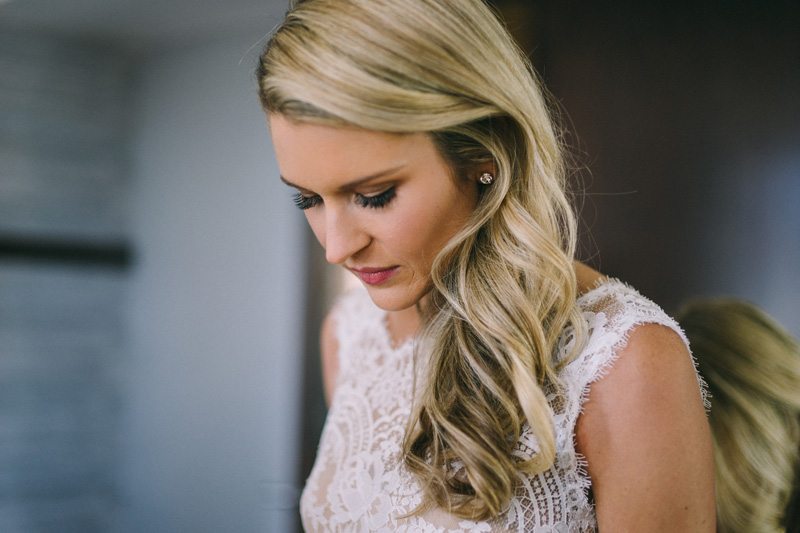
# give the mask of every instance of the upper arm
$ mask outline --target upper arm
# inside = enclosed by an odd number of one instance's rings
[[[326,404],[329,408],[333,395],[337,376],[339,369],[338,344],[336,337],[333,313],[329,313],[324,320],[322,325],[320,337],[321,351],[321,362],[323,386]]]
[[[591,479],[600,531],[715,531],[714,470],[711,436],[692,361],[681,338],[668,327],[648,323],[633,329],[628,341],[608,374],[593,384],[576,429],[577,447],[586,459]]]

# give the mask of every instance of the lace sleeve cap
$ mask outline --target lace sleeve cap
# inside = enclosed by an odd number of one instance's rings
[[[617,280],[611,280],[586,294],[579,300],[588,328],[588,339],[586,345],[577,358],[571,372],[572,377],[582,394],[582,404],[588,392],[589,385],[601,378],[609,372],[621,351],[626,345],[630,335],[637,326],[648,324],[658,324],[673,330],[685,344],[693,362],[702,399],[706,410],[710,409],[705,382],[697,371],[697,364],[691,352],[687,337],[677,322],[663,311],[660,307],[631,287]]]

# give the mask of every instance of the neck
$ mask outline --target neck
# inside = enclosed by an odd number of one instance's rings
[[[422,299],[412,306],[402,310],[387,312],[387,328],[393,343],[396,346],[402,344],[407,338],[415,336],[418,332],[423,322],[423,318],[429,310],[430,306],[430,295],[425,295]]]

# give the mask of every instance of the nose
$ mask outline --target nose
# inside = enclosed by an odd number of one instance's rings
[[[323,245],[325,249],[326,259],[330,264],[341,264],[367,246],[372,238],[368,233],[348,211],[347,208],[337,209],[331,207],[326,208],[325,219],[324,238]]]

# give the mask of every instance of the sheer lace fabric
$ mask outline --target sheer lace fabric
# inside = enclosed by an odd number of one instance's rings
[[[561,396],[548,395],[554,414],[557,455],[553,467],[537,476],[521,475],[508,509],[491,521],[475,522],[458,518],[436,507],[419,516],[404,517],[421,503],[422,491],[403,463],[401,446],[413,399],[416,372],[425,365],[413,363],[413,341],[393,348],[385,324],[385,312],[375,307],[362,289],[342,297],[334,311],[340,368],[334,396],[322,434],[317,458],[300,500],[301,514],[305,531],[496,532],[583,532],[596,530],[595,512],[587,494],[591,484],[584,462],[574,447],[574,428],[591,384],[611,369],[617,353],[636,324],[651,323],[666,325],[687,340],[676,322],[650,301],[620,281],[606,280],[577,300],[588,326],[589,340],[580,355],[563,367],[560,375],[564,388]],[[526,427],[513,453],[522,458],[529,457],[539,449],[535,438]],[[575,340],[569,327],[562,335],[555,357],[563,358]],[[704,396],[706,390],[698,375],[698,382]]]

